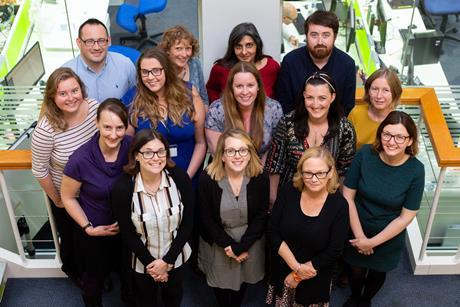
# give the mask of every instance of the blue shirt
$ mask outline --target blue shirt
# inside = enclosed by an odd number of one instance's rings
[[[81,78],[86,87],[88,98],[96,99],[99,103],[108,98],[116,98],[120,99],[130,88],[136,85],[136,68],[129,58],[117,53],[112,52],[108,52],[105,62],[105,64],[101,71],[97,73],[88,66],[83,60],[80,55],[64,64],[63,67],[69,67]]]
[[[209,104],[209,100],[207,92],[205,85],[203,73],[200,61],[196,58],[191,58],[188,62],[189,67],[190,77],[189,81],[197,90],[204,104],[204,105],[208,106]]]

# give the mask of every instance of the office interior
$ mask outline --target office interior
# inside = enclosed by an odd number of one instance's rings
[[[434,88],[439,101],[454,144],[458,147],[460,142],[459,115],[460,70],[458,58],[460,54],[460,42],[450,38],[447,34],[460,39],[460,34],[450,28],[460,27],[457,15],[449,15],[447,21],[448,33],[442,33],[439,28],[444,16],[431,16],[423,8],[424,1],[398,0],[308,0],[304,1],[286,1],[297,7],[298,15],[294,29],[301,45],[306,44],[301,22],[317,9],[333,10],[338,16],[341,24],[336,45],[353,57],[359,70],[366,76],[382,66],[391,67],[397,70],[406,88],[418,87]],[[120,45],[120,38],[132,34],[119,26],[116,20],[117,10],[126,1],[112,0],[16,0],[14,4],[0,4],[0,77],[2,81],[0,149],[28,149],[30,145],[31,124],[38,118],[44,83],[51,72],[79,53],[75,41],[79,25],[88,18],[94,17],[104,21],[110,30],[113,45]],[[422,112],[417,105],[401,105],[400,108],[413,115],[419,122],[423,148],[420,157],[426,167],[426,187],[421,209],[416,220],[409,229],[408,248],[413,250],[412,268],[416,274],[460,274],[460,214],[458,203],[460,196],[460,164],[453,164],[440,176],[443,168],[438,164],[428,131],[422,122]],[[283,1],[275,0],[228,1],[224,0],[170,0],[163,11],[146,15],[146,29],[149,34],[159,33],[176,24],[184,24],[198,37],[201,45],[200,59],[207,79],[212,63],[224,53],[228,34],[235,24],[244,21],[253,21],[260,31],[265,47],[265,52],[281,62],[285,53],[294,48],[282,37],[281,17]],[[19,171],[3,170],[2,175],[6,180],[0,212],[0,225],[11,225],[7,227],[1,226],[0,248],[19,256],[17,261],[35,259],[41,243],[30,244],[30,240],[39,234],[47,220],[46,204],[42,192],[28,170]],[[11,221],[24,214],[31,229],[27,239],[19,233]],[[53,252],[56,239],[54,235],[40,257],[58,260]],[[418,257],[419,246],[423,240],[432,215],[434,219],[430,224],[425,257]],[[4,205],[6,189],[11,194],[10,201],[14,206],[14,217]],[[26,276],[29,271],[21,269],[21,263],[10,265],[17,269],[12,276]],[[430,212],[437,197],[440,202],[435,213]],[[223,16],[216,14],[216,10],[231,12]],[[136,42],[126,42],[126,46],[136,48]],[[62,276],[56,270],[48,273],[53,276]],[[361,78],[357,78],[359,87],[363,86]],[[187,1],[187,14],[182,10]],[[19,238],[24,249],[16,242]],[[443,188],[437,193],[440,182]],[[41,205],[35,205],[40,198]],[[0,254],[0,260],[7,257]]]

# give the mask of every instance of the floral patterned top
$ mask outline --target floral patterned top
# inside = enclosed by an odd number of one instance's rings
[[[273,136],[269,153],[265,165],[265,170],[272,174],[280,174],[280,186],[292,180],[297,168],[297,164],[304,151],[310,147],[306,138],[300,141],[295,135],[294,128],[294,110],[282,117]],[[336,166],[339,176],[344,176],[350,166],[356,151],[356,135],[353,126],[344,116],[340,121],[338,133],[321,145],[328,148],[336,162]]]
[[[283,114],[281,106],[277,101],[267,97],[265,102],[264,121],[264,131],[263,142],[261,147],[258,151],[260,156],[267,152],[269,148],[273,133],[279,122]],[[222,133],[225,129],[225,115],[224,110],[221,99],[218,99],[211,104],[207,113],[206,116],[205,128],[218,132]]]

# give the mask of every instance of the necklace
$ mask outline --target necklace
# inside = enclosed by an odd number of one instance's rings
[[[306,137],[309,147],[321,146],[323,142],[324,138],[324,137],[327,133],[328,129],[328,124],[313,128],[314,127],[310,126],[310,130],[308,136]],[[306,145],[305,148],[309,148]]]

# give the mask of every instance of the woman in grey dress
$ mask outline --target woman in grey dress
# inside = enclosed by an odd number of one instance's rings
[[[262,165],[254,145],[247,133],[239,129],[228,129],[222,134],[217,143],[214,160],[201,175],[199,185],[199,201],[201,216],[201,234],[198,259],[199,268],[205,273],[208,285],[213,287],[219,306],[240,306],[248,283],[256,283],[264,278],[264,234],[267,217],[269,194],[269,182],[268,177],[262,173]]]

